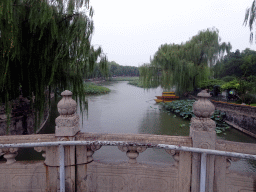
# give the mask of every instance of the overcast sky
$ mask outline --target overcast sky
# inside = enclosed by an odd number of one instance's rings
[[[214,27],[218,29],[221,42],[230,42],[232,46],[232,52],[238,49],[241,51],[247,48],[256,50],[256,43],[250,44],[249,39],[250,32],[248,26],[244,27],[243,23],[246,9],[251,6],[253,0],[157,0],[125,0],[90,0],[94,10],[94,17],[93,17],[95,28],[92,40],[92,45],[101,45],[104,51],[107,55],[109,61],[114,61],[121,65],[137,66],[150,62],[150,56],[153,56],[161,44],[171,43],[179,44],[188,40],[195,35],[201,30]]]

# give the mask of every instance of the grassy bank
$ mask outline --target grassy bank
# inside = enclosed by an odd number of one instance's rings
[[[110,89],[102,86],[96,85],[92,83],[84,83],[85,89],[85,94],[88,95],[94,95],[101,94],[105,94],[110,92]]]
[[[139,77],[113,77],[109,79],[111,80],[109,81],[130,81],[139,80]]]
[[[144,88],[142,82],[138,79],[136,80],[132,80],[128,82],[128,84],[133,85],[139,87]]]

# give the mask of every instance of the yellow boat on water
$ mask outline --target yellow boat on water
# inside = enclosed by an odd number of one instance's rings
[[[165,102],[163,103],[168,102],[172,102],[174,100],[179,99],[179,96],[177,96],[176,97],[175,92],[162,92],[162,96],[157,96],[156,95],[157,99],[153,99],[157,102],[155,103]]]

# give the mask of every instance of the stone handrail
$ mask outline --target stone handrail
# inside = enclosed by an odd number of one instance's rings
[[[1,136],[0,139],[0,143],[2,144],[19,143],[27,143],[42,142],[57,141],[57,137],[56,139],[55,134],[34,134],[32,135],[9,135]]]
[[[129,142],[148,143],[161,144],[178,145],[185,146],[189,147],[192,146],[192,142],[191,137],[185,136],[172,136],[162,135],[142,134],[110,134],[92,133],[78,133],[75,137],[76,139],[74,140],[78,141],[83,140],[92,141],[96,140],[109,141],[125,141]]]

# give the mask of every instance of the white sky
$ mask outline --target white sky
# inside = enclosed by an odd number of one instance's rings
[[[218,29],[222,42],[231,42],[233,52],[237,49],[241,51],[248,48],[256,51],[256,43],[250,44],[249,39],[250,32],[249,27],[243,25],[246,8],[251,6],[253,0],[162,0],[100,0],[91,0],[90,3],[93,7],[94,11],[94,19],[95,30],[92,39],[92,45],[100,45],[107,56],[109,61],[114,61],[121,65],[137,66],[150,62],[150,56],[153,56],[161,44],[172,43],[179,44],[188,40],[195,35],[201,30],[214,27]]]

